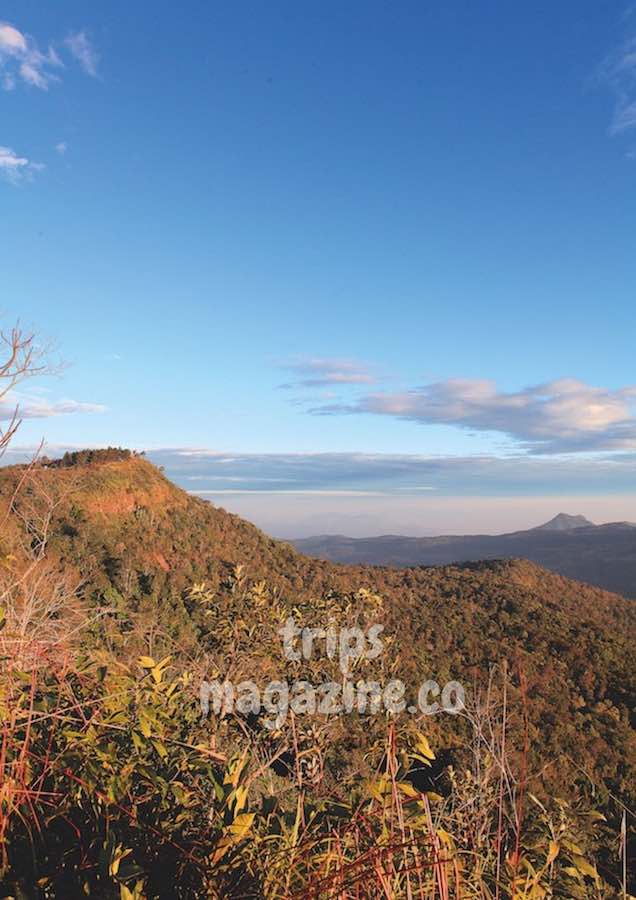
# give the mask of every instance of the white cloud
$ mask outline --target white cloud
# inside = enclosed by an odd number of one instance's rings
[[[56,144],[54,149],[59,155],[63,155],[68,151],[68,146],[66,142],[62,141]]]
[[[8,420],[12,419],[17,409],[18,418],[23,419],[48,418],[63,415],[79,413],[101,413],[106,411],[106,407],[100,404],[78,401],[70,399],[62,399],[58,401],[52,402],[45,398],[36,394],[27,395],[11,392],[0,401],[0,420]]]
[[[13,90],[18,80],[43,90],[47,90],[51,82],[59,79],[55,71],[64,65],[52,45],[46,52],[41,52],[33,39],[8,23],[0,23],[0,71],[2,75],[2,83],[5,90]]]
[[[26,52],[27,48],[26,38],[18,30],[6,23],[0,23],[0,48],[3,48],[4,52],[18,54]]]
[[[18,157],[14,151],[6,147],[0,147],[0,169],[4,169],[8,172],[18,172],[29,165],[28,159],[22,157]]]
[[[364,396],[352,404],[335,404],[320,406],[311,411],[317,414],[342,414],[371,413],[429,424],[453,425],[478,431],[503,433],[519,443],[526,450],[543,453],[636,449],[636,386],[629,386],[616,390],[594,387],[572,378],[564,378],[544,384],[528,387],[516,392],[499,392],[492,381],[453,379],[426,385],[402,392],[380,392]]]
[[[10,91],[14,89],[19,81],[42,90],[47,90],[52,82],[59,81],[59,72],[64,66],[64,61],[51,43],[45,51],[40,49],[34,38],[6,22],[0,22],[0,81],[4,90]],[[84,30],[69,34],[62,45],[88,75],[96,77],[97,71],[98,56]]]
[[[18,156],[11,148],[0,146],[0,176],[14,184],[31,178],[33,172],[38,171],[44,168],[43,164],[33,162],[25,157]]]
[[[71,33],[65,40],[65,44],[74,58],[75,58],[86,73],[93,77],[97,77],[97,72],[98,56],[91,42],[84,31]]]

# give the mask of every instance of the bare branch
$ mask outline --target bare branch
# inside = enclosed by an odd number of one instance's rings
[[[0,330],[0,409],[9,403],[11,392],[21,381],[54,371],[47,359],[47,349],[38,344],[34,333],[23,330],[18,322],[9,332]],[[21,424],[18,405],[16,404],[10,415],[8,426],[0,429],[0,458]]]

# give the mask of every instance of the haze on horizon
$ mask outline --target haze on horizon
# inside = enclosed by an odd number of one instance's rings
[[[196,6],[185,10],[175,28],[174,7],[161,0],[148,10],[116,0],[103,9],[65,0],[53,6],[8,0],[0,21],[0,185],[4,326],[19,317],[69,362],[58,378],[30,381],[0,407],[5,420],[18,402],[24,420],[19,443],[3,462],[19,460],[44,437],[49,448],[119,445],[147,450],[177,483],[285,538],[328,532],[358,536],[384,534],[494,533],[536,526],[561,511],[583,514],[597,522],[636,519],[636,388],[633,363],[636,210],[633,201],[636,158],[636,10],[628,2],[610,10],[588,0],[522,7],[493,3],[462,9],[407,0],[396,7],[370,1],[308,9],[287,1],[258,8]]]

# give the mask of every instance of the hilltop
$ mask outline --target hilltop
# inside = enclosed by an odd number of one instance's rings
[[[564,513],[559,513],[550,520],[542,525],[536,526],[535,531],[570,531],[587,527],[595,527],[594,523],[582,515],[572,515]]]

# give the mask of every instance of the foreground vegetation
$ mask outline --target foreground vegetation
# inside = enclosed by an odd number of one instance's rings
[[[158,659],[145,655],[130,663],[104,648],[85,653],[77,624],[90,627],[88,620],[61,627],[56,610],[38,610],[38,618],[27,621],[13,604],[0,635],[4,665],[0,684],[3,727],[1,754],[0,884],[6,897],[104,898],[181,897],[485,898],[613,897],[619,888],[605,879],[594,861],[606,818],[584,802],[535,796],[538,780],[527,771],[528,746],[514,749],[507,674],[499,672],[477,709],[469,707],[457,734],[457,764],[438,758],[419,721],[416,725],[379,718],[345,725],[355,745],[358,725],[368,734],[360,769],[343,771],[335,784],[329,777],[331,736],[329,723],[293,718],[277,732],[263,729],[258,721],[236,718],[202,721],[193,686],[200,673],[184,670],[169,657]],[[236,604],[262,610],[263,585],[237,590]],[[199,588],[193,596],[205,605],[207,597]],[[316,677],[321,661],[304,674]]]
[[[3,724],[0,757],[0,896],[20,898],[293,898],[474,898],[616,897],[622,888],[621,800],[611,788],[628,784],[630,762],[609,754],[627,725],[619,706],[607,707],[614,729],[603,729],[605,718],[588,710],[577,724],[596,721],[594,745],[604,749],[598,766],[617,775],[596,781],[583,752],[570,756],[562,751],[568,740],[584,742],[569,721],[554,721],[553,735],[542,733],[536,706],[547,721],[553,697],[529,655],[517,646],[489,665],[474,666],[467,705],[462,715],[411,718],[374,715],[290,717],[273,731],[260,715],[201,716],[198,691],[202,678],[306,679],[314,684],[341,677],[337,664],[321,652],[300,662],[283,658],[278,630],[290,613],[306,624],[387,622],[384,655],[359,662],[358,674],[385,684],[390,677],[418,673],[412,645],[399,646],[394,623],[406,614],[369,589],[327,591],[290,597],[263,580],[249,578],[243,566],[224,566],[222,579],[151,594],[141,571],[135,583],[121,566],[103,564],[96,571],[112,572],[105,586],[81,578],[64,554],[68,508],[20,469],[21,501],[14,491],[11,501],[32,526],[4,557],[0,577],[2,603],[0,705]],[[494,651],[483,627],[474,637],[465,626],[459,648],[449,645],[449,631],[437,630],[455,672],[458,655],[479,646]],[[454,572],[467,610],[473,602],[475,572]],[[605,690],[618,700],[608,649],[603,643]],[[503,587],[495,578],[480,602],[499,604]],[[547,628],[538,605],[528,607],[540,630]],[[504,593],[506,604],[524,596],[514,585]],[[106,484],[116,491],[118,473],[106,473]],[[110,561],[116,548],[105,540],[102,551]],[[536,575],[522,567],[515,577]],[[514,635],[512,615],[505,626]],[[560,740],[561,753],[549,750]],[[450,572],[441,579],[448,590]]]

